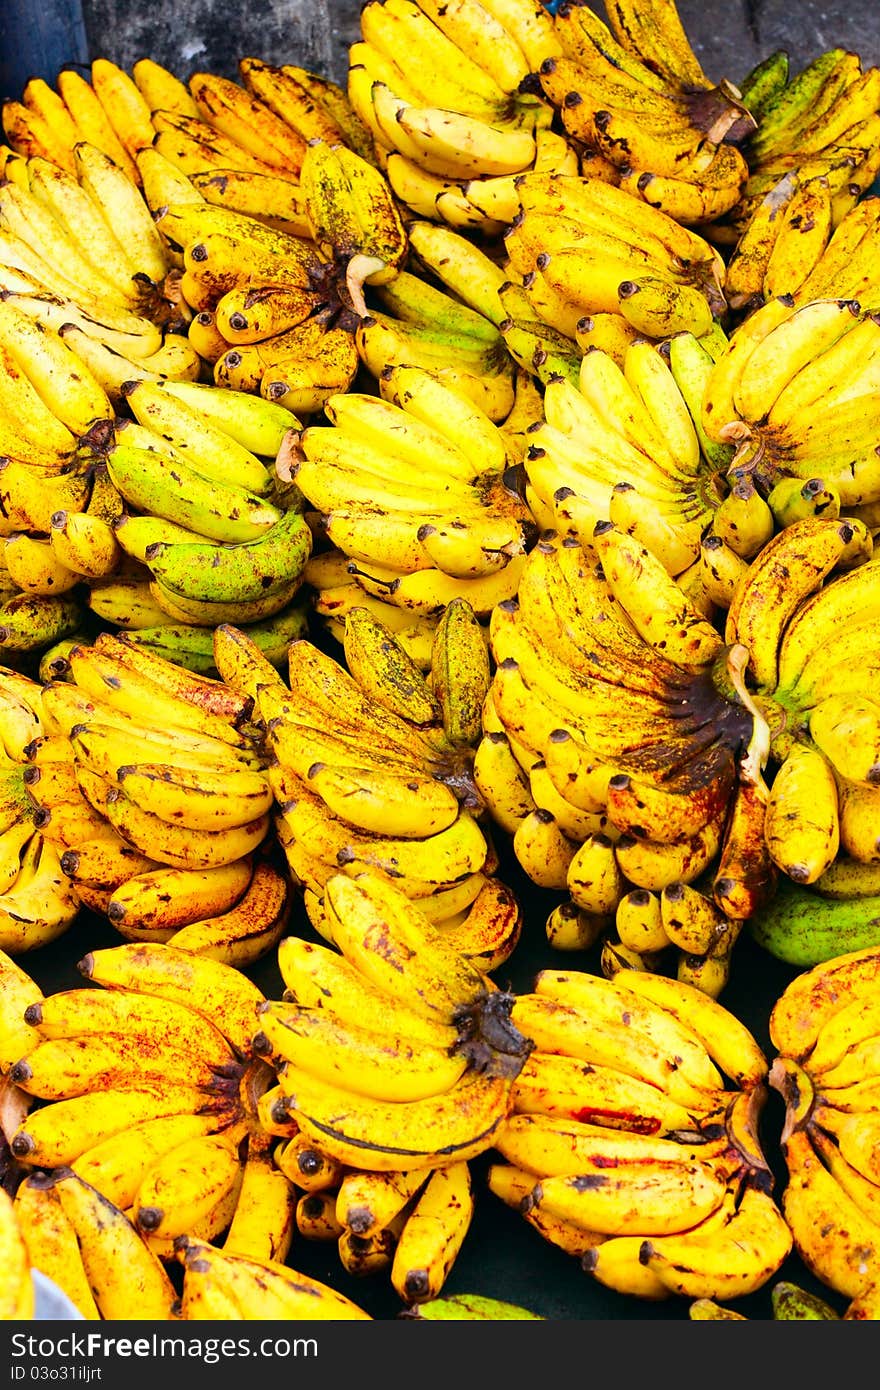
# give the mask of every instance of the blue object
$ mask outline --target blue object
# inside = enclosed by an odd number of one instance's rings
[[[35,1318],[39,1320],[84,1320],[84,1316],[61,1289],[51,1279],[36,1268],[32,1268],[31,1273],[35,1291]]]
[[[41,0],[35,4],[30,0],[0,0],[0,100],[20,100],[22,91],[29,78],[40,77],[53,85],[61,68],[85,65],[90,60],[81,0]]]

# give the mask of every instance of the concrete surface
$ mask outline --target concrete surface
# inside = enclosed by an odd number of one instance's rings
[[[267,61],[299,63],[339,80],[344,78],[348,45],[358,37],[360,0],[250,0],[245,4],[214,0],[153,0],[142,9],[127,0],[42,0],[36,12],[60,7],[72,14],[81,8],[91,56],[104,54],[129,69],[136,59],[148,54],[184,78],[201,67],[233,77],[238,56],[255,56]],[[880,2],[871,0],[849,5],[841,0],[680,0],[680,14],[697,53],[709,75],[739,80],[761,58],[780,46],[788,50],[793,71],[803,66],[824,49],[838,44],[859,53],[865,66],[880,63]],[[16,47],[31,46],[30,70],[37,70],[41,61],[54,69],[43,73],[50,80],[63,62],[58,52],[65,39],[64,26],[42,39],[31,0],[0,0],[0,41],[16,10],[26,17],[33,34],[21,23]],[[0,54],[6,46],[6,75],[27,56],[0,42]],[[76,25],[71,26],[69,62],[82,61],[75,42]],[[601,0],[591,6],[604,16]]]

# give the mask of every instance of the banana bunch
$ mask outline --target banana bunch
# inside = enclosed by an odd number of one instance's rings
[[[655,555],[609,520],[597,522],[589,552],[576,539],[545,536],[527,558],[516,598],[497,605],[490,619],[490,641],[496,667],[483,711],[483,738],[474,757],[474,779],[494,819],[508,831],[516,859],[535,884],[568,895],[572,906],[548,917],[548,938],[571,949],[589,946],[612,925],[632,890],[647,890],[646,910],[663,891],[700,884],[695,896],[689,894],[688,913],[699,916],[703,950],[713,957],[703,979],[717,992],[742,923],[772,891],[774,868],[764,844],[763,764],[767,756],[767,725],[743,682],[744,648],[729,644],[692,603]],[[642,949],[650,954],[672,939],[655,919]]]
[[[284,960],[285,999],[261,1007],[252,1049],[272,1062],[279,1083],[262,1100],[274,1123],[288,1119],[319,1154],[345,1170],[420,1175],[399,1198],[399,1212],[412,1196],[417,1200],[396,1235],[401,1262],[418,1266],[406,1225],[442,1227],[445,1258],[430,1261],[436,1273],[422,1288],[411,1278],[409,1302],[428,1297],[450,1266],[465,1235],[473,1208],[468,1160],[488,1150],[510,1104],[511,1086],[531,1047],[510,1020],[512,995],[498,989],[486,974],[487,964],[470,957],[377,865],[328,875],[321,901],[329,946],[315,946],[290,936],[279,946],[279,963]],[[392,1223],[387,1195],[381,1229]],[[427,1177],[421,1217],[417,1195]],[[354,1233],[350,1212],[342,1224]],[[445,1170],[445,1184],[435,1176]]]
[[[395,197],[383,173],[372,163],[344,144],[314,138],[306,148],[300,178],[306,210],[314,239],[320,251],[335,267],[347,300],[359,316],[365,316],[364,284],[383,285],[394,279],[407,257],[408,240]]]
[[[57,1282],[87,1318],[172,1317],[176,1295],[168,1267],[176,1260],[174,1243],[181,1235],[218,1245],[240,1258],[284,1261],[294,1230],[295,1187],[273,1161],[274,1139],[261,1128],[257,1104],[273,1076],[247,1048],[263,995],[237,968],[153,941],[89,953],[78,967],[95,988],[73,989],[34,999],[21,1016],[30,1036],[9,1074],[21,1093],[36,1104],[10,1137],[10,1146],[21,1178],[15,1199],[31,1260]]]
[[[775,1002],[769,1018],[770,1038],[777,1052],[769,1073],[770,1085],[779,1092],[786,1107],[781,1141],[788,1176],[781,1201],[795,1249],[806,1266],[822,1283],[850,1301],[847,1318],[877,1318],[876,1254],[880,1231],[878,1155],[877,1047],[876,1024],[880,994],[878,987],[880,954],[874,945],[864,950],[845,951],[796,975]]]
[[[157,227],[181,258],[180,294],[195,315],[193,326],[204,313],[195,341],[204,349],[216,385],[258,395],[297,414],[318,412],[329,394],[349,388],[359,359],[353,340],[354,314],[340,303],[336,289],[338,279],[335,267],[320,252],[310,235],[293,234],[262,222],[253,216],[179,192],[156,210]]]
[[[663,339],[685,330],[699,337],[711,332],[727,307],[722,291],[725,269],[720,253],[699,234],[648,203],[634,200],[630,193],[590,175],[529,172],[516,180],[517,209],[503,236],[507,274],[525,287],[529,302],[544,322],[575,340],[582,349],[602,345],[602,341],[630,342],[637,337]],[[598,316],[598,324],[581,323]]]
[[[298,1216],[299,1230],[309,1238],[335,1242],[345,1272],[358,1275],[387,1271],[393,1288],[407,1304],[419,1304],[439,1294],[467,1235],[476,1205],[469,1159],[488,1148],[510,1085],[529,1048],[507,1021],[511,997],[498,991],[486,974],[494,962],[468,953],[463,935],[430,920],[384,872],[371,866],[353,874],[331,874],[324,887],[322,924],[326,947],[289,935],[278,946],[278,964],[286,986],[283,999],[262,1005],[253,1048],[275,1066],[280,1085],[263,1099],[269,1125],[293,1126],[276,1160],[313,1201]]]
[[[876,772],[880,709],[872,697],[878,660],[875,611],[878,564],[854,520],[807,517],[783,529],[754,557],[726,615],[725,640],[747,654],[746,670],[754,685],[754,700],[766,722],[766,758],[774,769],[765,795],[764,843],[773,866],[795,883],[844,897],[876,892],[877,808]],[[790,901],[777,924],[782,935]]]
[[[301,425],[297,417],[280,404],[207,382],[126,382],[123,394],[129,418],[118,418],[109,432],[83,450],[89,466],[105,471],[113,492],[113,511],[100,533],[108,545],[107,562],[90,566],[71,555],[70,563],[85,571],[89,608],[114,628],[157,629],[178,626],[212,629],[223,621],[255,626],[268,623],[264,636],[277,657],[286,632],[301,626],[302,612],[298,598],[303,568],[311,550],[312,536],[293,496],[278,483],[273,462],[287,434]]]
[[[364,315],[356,325],[355,340],[361,363],[382,389],[383,374],[397,366],[416,367],[430,373],[464,395],[496,424],[505,421],[515,405],[515,365],[505,331],[509,310],[504,298],[506,272],[491,257],[464,234],[423,219],[407,225],[409,252],[407,267],[381,285],[368,289]]]
[[[176,1257],[184,1268],[179,1316],[184,1319],[217,1321],[252,1320],[262,1321],[266,1319],[305,1322],[313,1320],[369,1320],[370,1316],[364,1309],[329,1285],[305,1275],[279,1260],[254,1258],[242,1253],[221,1249],[185,1234],[175,1243]]]
[[[780,51],[770,55],[743,84],[743,99],[757,122],[743,146],[749,173],[740,197],[713,230],[735,246],[730,292],[748,296],[760,289],[761,266],[773,282],[781,269],[810,255],[808,248],[825,240],[871,185],[880,167],[880,68],[863,66],[859,54],[836,46],[821,53],[798,73],[790,75],[787,53]],[[738,252],[748,250],[749,273]]]
[[[329,936],[323,900],[327,880],[342,867],[355,874],[368,864],[384,871],[461,952],[491,971],[509,958],[519,938],[523,919],[516,895],[496,877],[497,861],[472,775],[473,751],[480,735],[480,708],[490,681],[484,633],[466,604],[460,600],[448,604],[436,630],[430,685],[387,628],[366,609],[353,609],[346,620],[344,651],[347,669],[308,641],[292,642],[288,652],[288,685],[241,632],[218,633],[217,665],[233,688],[253,691],[271,762],[267,773],[275,798],[274,826],[295,879],[303,888],[306,913],[320,935]]]
[[[823,488],[837,498],[840,512],[859,518],[859,509],[880,500],[880,477],[876,449],[880,433],[876,391],[877,353],[880,331],[873,314],[862,308],[858,300],[832,295],[804,300],[772,299],[751,314],[733,332],[705,382],[701,411],[704,430],[711,439],[744,445],[744,464],[769,502],[769,492],[786,479],[799,479],[802,485],[818,478],[817,501],[821,504]],[[795,512],[811,515],[809,499],[794,502]]]
[[[419,217],[434,220],[490,240],[496,237],[515,210],[514,180],[532,168],[578,173],[578,153],[568,140],[550,128],[554,110],[528,80],[544,60],[561,51],[552,20],[543,6],[530,0],[462,0],[452,6],[429,0],[372,0],[360,13],[360,37],[348,50],[347,93],[351,104],[371,134],[375,157],[400,203]]]
[[[278,463],[278,472],[299,488],[314,531],[348,561],[349,574],[358,589],[347,597],[359,603],[358,594],[408,618],[436,619],[452,598],[465,599],[480,617],[486,617],[495,603],[514,594],[534,526],[522,500],[505,486],[505,471],[510,459],[505,439],[491,419],[467,395],[424,368],[402,364],[383,372],[379,395],[351,392],[333,394],[325,404],[326,425],[312,424],[290,438]],[[323,615],[338,618],[345,604],[335,610],[324,607]],[[331,581],[335,576],[332,560],[322,567]]]
[[[529,429],[522,465],[525,498],[539,526],[590,547],[596,522],[609,519],[649,550],[669,574],[685,585],[698,578],[705,588],[702,537],[717,515],[729,486],[721,470],[725,456],[713,450],[705,454],[689,405],[712,363],[698,338],[685,332],[671,340],[670,363],[653,343],[642,337],[627,345],[620,365],[608,351],[589,348],[581,359],[576,381],[555,375],[544,388],[542,418]]]
[[[25,85],[20,100],[7,99],[0,110],[0,121],[11,149],[24,158],[36,156],[71,174],[75,172],[75,148],[84,142],[96,147],[121,170],[136,187],[140,184],[136,154],[150,143],[154,133],[150,121],[150,109],[137,82],[110,60],[99,56],[91,65],[87,75],[72,67],[59,71],[54,88],[43,78],[31,78]],[[164,84],[174,84],[176,79],[152,61],[148,66],[164,79]]]
[[[763,197],[728,260],[724,286],[731,309],[752,312],[770,300],[790,296],[796,304],[806,304],[816,299],[836,298],[857,301],[870,311],[876,303],[878,293],[875,252],[880,229],[875,199],[862,198],[835,221],[822,214],[821,199],[828,200],[824,178],[798,184],[798,176],[791,171]]]
[[[116,162],[97,145],[83,139],[72,146],[69,170],[37,154],[18,158],[14,173],[8,162],[0,195],[3,289],[33,301],[32,316],[57,323],[72,322],[108,347],[139,360],[156,357],[157,366],[162,360],[163,328],[181,328],[180,316],[166,292],[166,278],[172,266],[141,192]]]
[[[608,26],[584,3],[564,3],[555,11],[553,24],[560,51],[546,58],[537,69],[536,80],[544,97],[558,114],[566,133],[578,144],[594,150],[618,170],[618,186],[637,200],[658,208],[684,226],[709,224],[729,213],[740,201],[750,168],[737,146],[755,129],[755,121],[739,97],[739,90],[724,80],[716,86],[706,77],[687,39],[674,0],[613,0],[605,5]]]
[[[271,837],[272,790],[247,720],[253,704],[219,680],[197,675],[138,646],[122,634],[102,633],[91,646],[75,645],[68,654],[70,680],[51,681],[42,688],[42,734],[28,745],[27,792],[37,807],[41,833],[60,858],[60,877],[73,901],[100,913],[128,940],[167,941],[227,963],[246,966],[273,949],[286,928],[293,899],[289,876]]]
[[[752,1033],[731,1013],[695,986],[643,970],[624,969],[611,980],[576,971],[541,970],[530,993],[516,995],[510,1019],[536,1045],[513,1084],[513,1106],[492,1140],[499,1159],[487,1170],[488,1189],[521,1215],[548,1242],[579,1259],[584,1270],[605,1286],[632,1297],[659,1301],[672,1296],[737,1299],[760,1289],[775,1273],[791,1251],[792,1237],[772,1195],[773,1179],[757,1135],[766,1095],[767,1061]]]

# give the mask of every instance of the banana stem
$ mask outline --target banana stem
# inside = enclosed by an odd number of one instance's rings
[[[745,685],[744,673],[749,661],[749,651],[742,643],[735,643],[729,649],[726,656],[726,669],[731,684],[745,708],[753,715],[753,730],[745,755],[740,762],[740,776],[744,781],[757,786],[763,782],[762,772],[770,756],[771,737],[769,724]]]
[[[366,318],[369,314],[364,298],[363,285],[371,276],[386,269],[386,262],[378,257],[359,252],[350,258],[346,271],[346,285],[353,308],[360,318]]]

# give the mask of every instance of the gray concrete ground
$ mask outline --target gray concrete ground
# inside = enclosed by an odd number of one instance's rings
[[[76,23],[54,28],[51,43],[34,22],[32,0],[0,0],[0,82],[6,89],[1,95],[15,95],[32,71],[52,80],[60,65],[101,54],[129,69],[137,58],[149,55],[183,77],[201,68],[233,77],[238,56],[253,56],[276,62],[296,62],[339,80],[344,78],[348,45],[358,37],[360,0],[248,0],[247,4],[216,0],[153,0],[142,8],[128,0],[42,0],[38,8],[84,19],[88,51],[84,55]],[[708,74],[737,81],[761,58],[780,46],[789,52],[792,70],[797,70],[829,46],[842,46],[858,52],[864,65],[880,64],[880,0],[688,0],[680,0],[679,8],[689,36]],[[65,34],[70,33],[70,51],[64,55]],[[591,5],[602,16],[602,0]],[[23,21],[14,23],[19,10]]]

